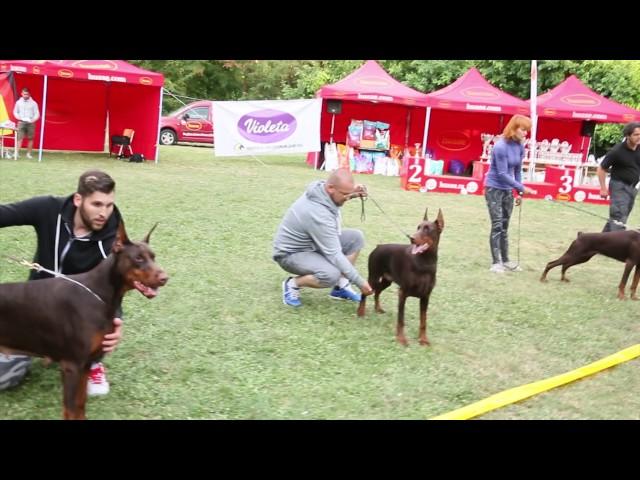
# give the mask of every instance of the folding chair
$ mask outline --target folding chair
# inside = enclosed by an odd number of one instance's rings
[[[109,153],[109,157],[112,154],[114,146],[119,146],[119,150],[117,155],[120,159],[123,155],[123,150],[127,147],[129,151],[129,155],[133,154],[132,146],[131,146],[133,139],[135,131],[132,129],[124,129],[123,134],[121,135],[113,135],[111,138],[111,145]]]

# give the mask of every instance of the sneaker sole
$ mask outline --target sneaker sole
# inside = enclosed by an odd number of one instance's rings
[[[355,303],[359,303],[361,301],[359,300],[354,300],[341,297],[339,297],[333,296],[329,294],[328,296],[333,299],[338,300],[347,301],[351,301]]]

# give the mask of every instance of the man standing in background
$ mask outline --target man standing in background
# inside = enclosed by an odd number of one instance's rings
[[[25,135],[28,140],[28,145],[27,158],[32,158],[31,154],[33,145],[33,139],[35,131],[35,122],[39,119],[40,115],[38,105],[31,97],[29,90],[26,87],[21,90],[21,98],[15,104],[13,112],[14,116],[18,122],[17,125],[18,129],[17,134],[17,143],[15,147],[19,153]],[[18,158],[18,152],[15,157]]]

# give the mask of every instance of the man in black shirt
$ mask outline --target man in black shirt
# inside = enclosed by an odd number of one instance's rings
[[[598,168],[597,173],[600,185],[600,194],[603,199],[610,195],[610,208],[609,219],[603,228],[604,232],[626,229],[622,224],[626,223],[634,204],[637,193],[636,185],[640,179],[640,123],[632,122],[623,127],[624,141],[616,145],[608,152]],[[611,175],[608,190],[605,180],[608,171]]]

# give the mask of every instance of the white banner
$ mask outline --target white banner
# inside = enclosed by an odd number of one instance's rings
[[[257,154],[302,153],[320,151],[320,119],[322,98],[306,100],[225,101],[213,101],[213,116],[215,128],[215,156],[236,156]]]

